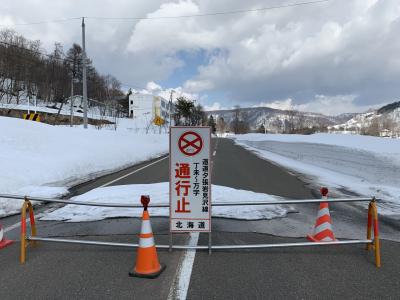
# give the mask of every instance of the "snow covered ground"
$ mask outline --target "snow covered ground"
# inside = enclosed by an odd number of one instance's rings
[[[104,124],[95,126],[89,125],[90,128],[98,129],[115,130],[115,128],[120,129],[126,129],[131,131],[134,133],[141,133],[146,134],[150,133],[157,134],[160,132],[160,127],[153,124],[151,115],[146,115],[134,118],[119,118],[111,117],[112,111],[107,111],[105,115],[101,115],[100,110],[98,106],[93,106],[88,108],[88,118],[92,119],[105,120],[112,122],[114,124]],[[28,112],[29,108],[31,113],[37,111],[38,113],[43,112],[53,114],[57,114],[61,103],[57,103],[55,108],[47,107],[55,105],[55,104],[47,103],[42,101],[38,102],[37,108],[33,106],[31,100],[31,104],[29,107],[27,99],[22,99],[19,104],[12,103],[8,104],[0,101],[0,108],[4,108]],[[70,104],[68,102],[62,106],[62,110],[60,111],[60,115],[70,116]],[[82,108],[74,106],[74,117],[83,117]],[[161,127],[161,133],[168,133],[168,128],[166,125]],[[74,125],[74,127],[82,128],[84,125]],[[68,125],[63,125],[67,127]]]
[[[169,127],[166,125],[161,127],[161,131],[159,126],[153,124],[149,124],[149,120],[142,118],[119,118],[111,120],[117,124],[103,124],[100,126],[90,125],[89,123],[88,127],[92,129],[101,130],[113,130],[111,131],[120,130],[127,130],[134,134],[140,134],[144,135],[149,134],[164,134],[168,134]],[[82,129],[84,125],[74,125],[73,127]],[[70,125],[59,125],[61,126],[70,128]]]
[[[95,189],[72,199],[77,202],[84,201],[111,203],[117,203],[140,204],[140,195],[150,195],[151,200],[150,204],[169,204],[169,182],[146,184],[139,184],[107,187]],[[41,220],[53,220],[73,222],[92,221],[115,217],[137,217],[141,216],[143,212],[143,208],[113,208],[72,205],[68,205],[45,215]],[[269,205],[267,206],[241,206],[219,207],[213,207],[212,215],[218,217],[252,220],[269,219],[284,217],[288,212],[293,211],[292,207],[279,205]],[[253,201],[271,201],[282,200],[282,198],[265,194],[242,190],[238,190],[224,186],[212,185],[212,202],[219,202],[244,201],[250,199]],[[149,208],[150,216],[169,216],[169,208]]]
[[[334,134],[294,135],[270,134],[248,134],[235,136],[236,143],[245,147],[257,153],[262,157],[275,162],[287,168],[306,175],[316,184],[327,185],[340,191],[344,189],[369,197],[375,196],[386,200],[380,206],[380,213],[387,214],[400,214],[400,140],[366,136]]]
[[[8,103],[0,102],[0,108],[4,108],[9,109],[26,111],[26,113],[29,109],[30,113],[38,112],[37,113],[43,112],[53,114],[57,114],[59,109],[61,105],[60,103],[47,103],[43,101],[38,101],[37,106],[34,106],[33,100],[29,101],[30,105],[28,105],[28,99],[21,99],[19,104],[13,103]],[[88,117],[94,119],[105,119],[111,121],[115,120],[110,116],[110,111],[105,115],[101,115],[99,108],[97,106],[88,107]],[[70,115],[71,107],[69,103],[67,103],[62,106],[61,112],[60,110],[60,115]],[[83,117],[83,109],[79,107],[73,106],[73,112],[74,116]]]
[[[55,197],[66,193],[69,186],[90,179],[90,176],[106,173],[152,158],[159,156],[164,153],[168,152],[168,134],[137,134],[131,130],[127,130],[123,126],[118,131],[104,130],[84,129],[80,127],[53,126],[45,124],[13,118],[0,117],[0,159],[1,163],[0,184],[0,194],[28,194],[32,196]],[[20,201],[4,199],[0,199],[0,216],[12,213],[20,209]]]

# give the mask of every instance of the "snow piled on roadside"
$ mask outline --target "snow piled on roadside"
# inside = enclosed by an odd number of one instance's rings
[[[64,127],[65,126],[53,126],[41,123],[12,118],[0,117],[0,159],[1,163],[0,184],[0,194],[28,194],[32,196],[53,197],[65,194],[67,187],[89,179],[95,174],[99,175],[123,168],[161,155],[168,152],[168,136],[164,134],[137,134],[126,129],[114,131]],[[6,199],[0,199],[0,216],[16,212],[21,208],[21,201]]]
[[[43,186],[26,186],[16,190],[13,194],[20,195],[26,195],[31,197],[48,198],[60,198],[65,195],[69,193],[68,189],[65,187]],[[0,198],[0,217],[11,214],[19,212],[23,204],[23,200],[13,199],[4,199]],[[40,204],[41,202],[36,201],[32,201],[33,205]]]
[[[169,182],[162,183],[146,184],[138,184],[98,188],[90,191],[84,194],[73,198],[75,202],[84,201],[110,203],[117,203],[140,204],[140,195],[150,195],[151,201],[149,211],[151,216],[169,216],[169,208],[151,208],[151,204],[169,204]],[[115,208],[73,205],[68,205],[47,214],[40,220],[51,220],[72,222],[93,221],[116,217],[140,217],[143,212],[143,208]],[[221,217],[250,220],[269,219],[283,217],[289,212],[293,211],[292,207],[279,205],[267,205],[265,206],[243,206],[213,207],[212,214],[215,217]],[[271,201],[282,200],[282,197],[248,191],[235,189],[222,186],[212,185],[212,202],[260,201]]]
[[[391,215],[400,213],[400,140],[366,136],[334,134],[294,135],[272,134],[248,134],[235,136],[235,142],[257,153],[262,157],[285,167],[313,178],[314,183],[329,186],[336,189],[346,189],[367,197],[375,196],[384,199],[383,203],[379,204],[381,213]]]
[[[261,141],[274,141],[279,142],[302,143],[308,143],[340,146],[365,151],[373,152],[380,155],[384,155],[387,154],[395,158],[400,161],[400,139],[393,139],[361,135],[318,133],[310,135],[286,134],[253,134],[235,135],[234,138],[238,141],[250,141],[254,142]]]

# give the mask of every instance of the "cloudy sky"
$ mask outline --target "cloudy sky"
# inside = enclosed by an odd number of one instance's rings
[[[263,8],[303,2],[306,0],[179,0],[175,1],[141,0],[95,0],[91,1],[75,0],[15,0],[3,1],[0,13],[0,25],[12,28],[30,39],[41,39],[44,50],[51,51],[54,42],[62,43],[66,51],[74,41],[80,43],[81,31],[79,19],[30,25],[21,25],[27,23],[64,19],[86,16],[87,52],[100,72],[114,74],[125,86],[168,94],[169,89],[192,96],[208,108],[229,108],[236,104],[246,107],[253,106],[270,106],[276,108],[292,108],[329,114],[364,111],[370,107],[400,100],[400,0],[334,0],[306,5],[260,10],[243,13],[188,17],[192,15]],[[182,18],[161,18],[173,16],[189,16]],[[147,19],[128,19],[142,17]]]

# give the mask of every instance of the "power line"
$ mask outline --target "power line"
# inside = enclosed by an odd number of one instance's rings
[[[26,23],[20,23],[8,25],[1,25],[0,23],[0,27],[20,26],[33,25],[45,24],[56,23],[61,23],[70,21],[75,20],[80,20],[83,18],[81,17],[74,17],[70,18],[60,19],[53,20],[49,20]]]
[[[264,7],[260,8],[250,9],[235,10],[229,11],[214,12],[199,14],[184,15],[176,16],[170,16],[148,17],[84,17],[89,19],[106,20],[147,20],[170,19],[188,18],[195,17],[203,17],[212,16],[225,15],[240,14],[244,13],[264,11],[291,7],[309,5],[322,3],[327,2],[332,0],[315,0],[317,1],[300,2],[296,3],[292,3],[275,6]]]
[[[100,17],[94,16],[74,17],[63,19],[49,20],[45,21],[41,21],[26,23],[20,23],[8,25],[0,25],[0,27],[20,26],[31,25],[66,22],[76,20],[81,20],[82,18],[96,20],[149,20],[172,19],[188,18],[197,17],[204,17],[213,16],[228,15],[241,14],[253,12],[257,12],[271,10],[300,6],[310,5],[328,2],[329,0],[315,0],[317,1],[312,1],[292,3],[274,6],[250,9],[246,9],[227,11],[212,12],[208,13],[186,15],[170,16],[146,17]]]

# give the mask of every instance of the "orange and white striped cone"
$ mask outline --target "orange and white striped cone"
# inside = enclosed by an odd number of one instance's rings
[[[128,274],[133,277],[152,278],[157,278],[166,267],[166,266],[159,263],[157,252],[155,245],[154,238],[152,231],[149,214],[147,208],[150,201],[149,196],[141,196],[141,201],[144,207],[143,215],[142,219],[141,230],[139,238],[139,246],[136,259],[136,264],[133,271]]]
[[[13,243],[13,241],[11,240],[7,240],[5,237],[3,228],[1,224],[0,225],[0,249],[4,248],[9,245]]]
[[[328,202],[321,202],[320,204],[316,222],[313,235],[307,235],[307,239],[313,242],[331,242],[336,240],[332,228],[332,223],[329,210]],[[321,188],[321,192],[323,199],[327,199],[328,189],[324,187],[325,188]]]

